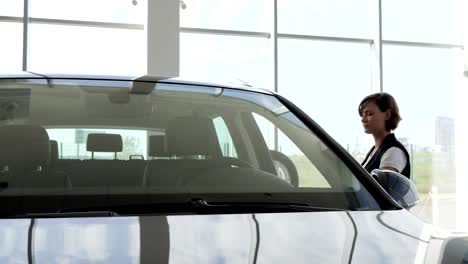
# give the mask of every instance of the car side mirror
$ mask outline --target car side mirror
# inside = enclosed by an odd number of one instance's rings
[[[408,209],[414,206],[419,202],[419,198],[417,190],[415,184],[409,179],[403,175],[399,173],[393,171],[387,170],[374,169],[371,173],[373,177],[390,195],[394,200],[404,208]]]

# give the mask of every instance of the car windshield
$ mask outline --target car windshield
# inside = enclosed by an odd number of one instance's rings
[[[379,205],[344,162],[315,134],[274,95],[263,92],[171,81],[152,82],[71,79],[2,79],[0,83],[0,160],[1,170],[0,195],[5,202],[9,199],[24,211],[59,211],[65,208],[104,206],[112,200],[113,205],[126,205],[152,203],[172,203],[194,199],[202,199],[214,204],[245,203],[291,204],[313,206],[317,208],[358,209],[379,209]],[[73,197],[81,197],[78,202]]]

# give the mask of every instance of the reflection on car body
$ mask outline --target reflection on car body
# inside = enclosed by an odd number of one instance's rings
[[[376,170],[371,176],[311,119],[285,98],[267,91],[244,87],[192,82],[173,79],[156,81],[142,78],[112,77],[23,75],[0,78],[0,167],[0,193],[3,205],[0,209],[0,262],[5,263],[139,263],[290,263],[380,262],[404,263],[464,260],[464,237],[440,231],[420,221],[406,210],[417,202],[417,195],[411,182],[397,173]]]

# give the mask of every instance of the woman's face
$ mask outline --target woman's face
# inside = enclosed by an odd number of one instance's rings
[[[385,131],[385,123],[390,117],[390,110],[382,112],[375,103],[371,101],[365,106],[362,112],[361,122],[362,122],[365,132],[369,134],[377,134],[381,133]]]

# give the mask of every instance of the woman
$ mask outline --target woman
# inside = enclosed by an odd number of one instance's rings
[[[359,105],[358,109],[365,132],[372,135],[374,139],[374,145],[366,156],[362,164],[369,173],[374,169],[382,169],[391,170],[400,173],[409,178],[411,169],[409,155],[406,149],[396,138],[392,131],[397,128],[398,124],[401,119],[396,101],[389,93],[375,93],[364,98]]]

